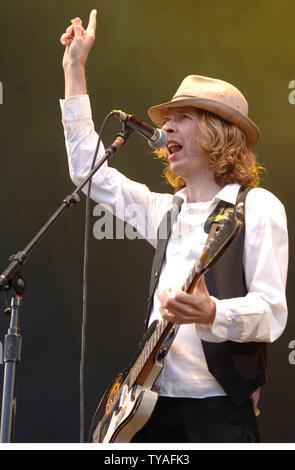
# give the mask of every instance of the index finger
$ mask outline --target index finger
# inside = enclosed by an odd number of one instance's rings
[[[90,12],[88,25],[86,31],[89,34],[93,34],[94,36],[96,29],[96,20],[97,10],[95,9]]]

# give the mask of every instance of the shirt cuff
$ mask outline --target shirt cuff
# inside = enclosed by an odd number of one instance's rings
[[[230,329],[230,324],[231,322],[227,315],[225,315],[223,309],[220,308],[220,301],[212,296],[211,295],[211,299],[215,302],[216,306],[216,313],[215,318],[212,324],[196,324],[196,330],[200,338],[205,341],[214,342],[222,342],[228,340],[228,336]]]
[[[92,113],[90,103],[89,94],[84,94],[82,95],[76,95],[66,99],[61,99],[59,100],[63,118],[63,120],[70,121],[82,120],[86,119],[92,119]]]

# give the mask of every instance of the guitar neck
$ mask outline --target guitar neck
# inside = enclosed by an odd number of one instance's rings
[[[149,338],[146,342],[143,349],[139,355],[136,361],[132,367],[125,381],[131,388],[136,383],[143,384],[152,366],[153,361],[161,346],[173,328],[174,324],[163,319],[156,323],[157,324],[153,332]]]
[[[197,269],[198,263],[196,263],[190,273],[187,279],[183,285],[182,288],[183,291],[188,293],[192,293],[192,292],[198,283],[201,277],[204,273],[203,271],[202,273]]]

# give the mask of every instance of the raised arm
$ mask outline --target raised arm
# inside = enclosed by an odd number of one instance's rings
[[[68,160],[71,179],[75,185],[79,185],[89,173],[97,143],[98,138],[92,118],[92,112],[86,84],[85,69],[88,57],[95,40],[97,10],[91,10],[88,26],[84,29],[80,18],[75,18],[60,39],[61,44],[65,47],[63,66],[65,81],[65,99],[60,101]],[[97,202],[102,204],[119,218],[123,219],[138,230],[140,234],[154,246],[156,242],[156,234],[157,228],[163,216],[171,207],[173,196],[169,194],[154,194],[143,184],[130,180],[115,169],[105,164],[99,170],[92,178],[91,198]],[[104,154],[104,148],[102,142],[96,161]]]

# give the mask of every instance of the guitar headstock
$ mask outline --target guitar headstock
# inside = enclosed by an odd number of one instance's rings
[[[224,213],[216,216],[212,223],[210,232],[206,244],[200,257],[197,263],[197,269],[199,273],[204,273],[213,267],[219,258],[237,236],[242,226],[244,218],[244,203],[240,202],[236,206],[225,209]]]

